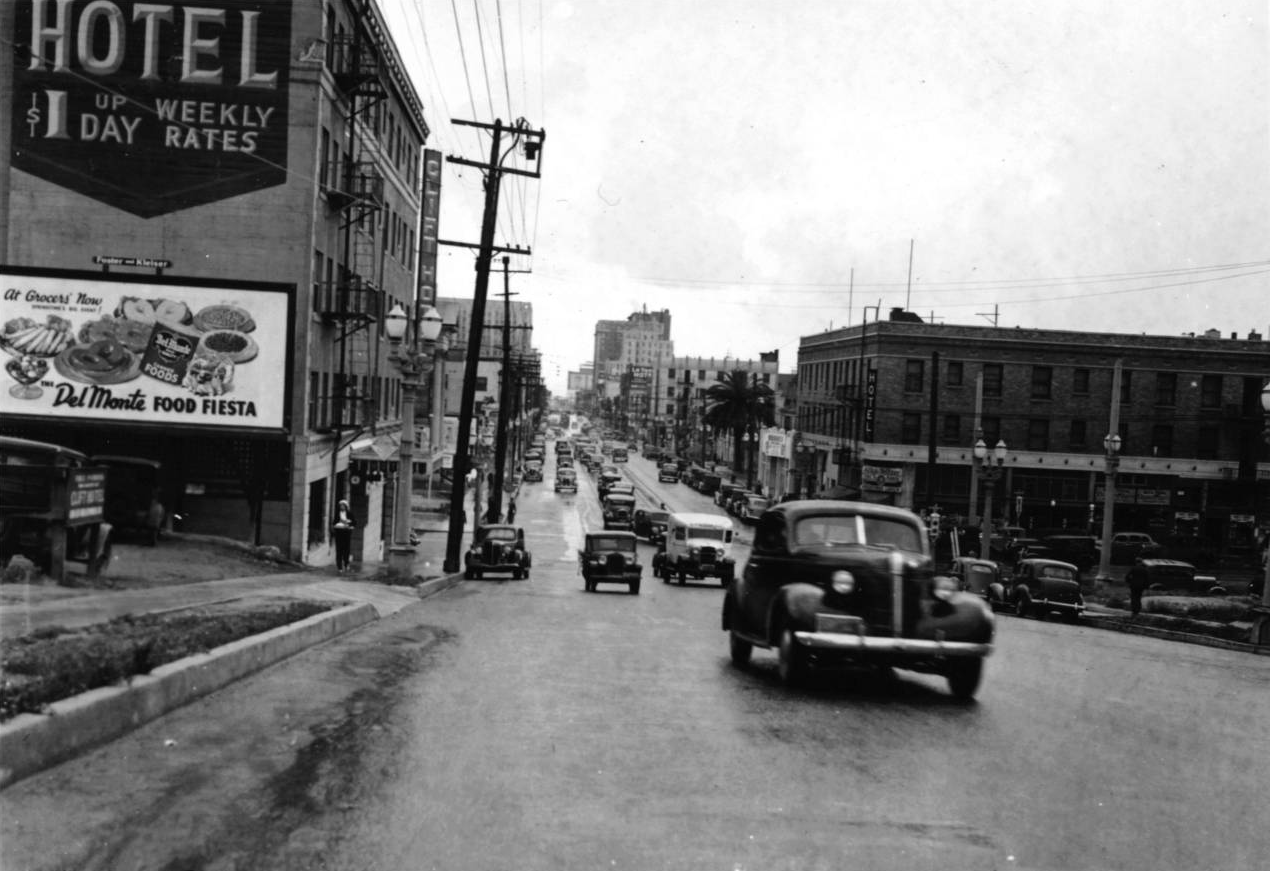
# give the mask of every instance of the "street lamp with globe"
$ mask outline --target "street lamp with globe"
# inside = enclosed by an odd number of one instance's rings
[[[1105,461],[1104,504],[1099,569],[1095,580],[1106,582],[1111,580],[1110,570],[1111,562],[1111,541],[1113,533],[1115,493],[1115,481],[1119,463],[1119,455],[1123,439],[1117,434],[1109,433],[1104,437]]]
[[[979,471],[979,476],[985,485],[984,520],[981,526],[980,557],[985,560],[990,559],[990,546],[992,531],[992,498],[995,485],[1002,475],[1004,463],[1008,453],[1007,446],[1004,440],[998,440],[991,452],[983,439],[979,437],[973,448],[974,461]]]
[[[1260,555],[1262,560],[1261,569],[1261,601],[1253,607],[1253,623],[1250,640],[1254,645],[1270,645],[1270,540],[1262,540],[1264,550]],[[1264,418],[1265,427],[1263,431],[1263,437],[1266,444],[1270,446],[1270,380],[1267,380],[1262,389],[1260,397]]]
[[[399,578],[412,576],[416,547],[411,542],[411,520],[415,437],[414,426],[415,404],[424,381],[422,377],[432,369],[437,340],[443,328],[442,318],[434,307],[429,306],[420,314],[414,337],[410,337],[410,320],[399,302],[393,306],[384,321],[384,329],[391,346],[389,358],[402,375],[401,427],[397,486],[395,496],[393,535],[389,550],[389,572]]]

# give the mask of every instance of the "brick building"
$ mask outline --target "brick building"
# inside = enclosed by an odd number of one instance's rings
[[[989,446],[1003,439],[1009,453],[996,504],[1003,519],[1028,527],[1091,528],[1101,517],[1105,460],[1103,443],[1111,418],[1112,375],[1117,360],[1123,361],[1119,407],[1120,463],[1115,495],[1116,527],[1195,535],[1223,550],[1248,547],[1255,523],[1270,524],[1270,458],[1262,438],[1263,420],[1259,396],[1270,373],[1270,343],[1255,332],[1240,338],[1211,331],[1199,335],[1167,336],[930,324],[895,317],[802,338],[799,353],[796,436],[789,449],[792,467],[804,491],[841,483],[859,489],[863,498],[921,508],[937,503],[944,512],[974,518],[980,506],[972,490],[972,448],[979,432]]]
[[[149,357],[161,332],[165,349],[202,347],[209,322],[196,319],[199,310],[238,311],[238,341],[255,354],[238,353],[215,384],[217,402],[188,405],[192,390],[142,373],[109,385],[59,367],[49,373],[41,398],[17,401],[4,384],[0,397],[4,432],[99,452],[139,454],[164,462],[164,503],[184,518],[184,528],[275,545],[292,558],[320,564],[333,560],[328,521],[336,498],[350,497],[362,525],[354,553],[376,558],[390,525],[393,437],[400,427],[401,383],[380,324],[395,303],[410,311],[431,300],[427,215],[436,216],[440,155],[423,150],[429,132],[420,101],[374,0],[219,0],[215,4],[43,3],[19,0],[1,5],[0,100],[6,118],[25,117],[30,123],[0,126],[0,259],[19,298],[5,300],[1,319],[60,317],[80,345],[99,335],[138,341],[128,358]],[[75,407],[53,399],[85,387],[98,397],[134,396],[130,410]]]

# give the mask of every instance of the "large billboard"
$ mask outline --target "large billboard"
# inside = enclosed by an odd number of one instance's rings
[[[79,423],[104,422],[207,429],[284,431],[288,427],[294,288],[290,285],[0,267],[0,416],[37,418]]]
[[[10,107],[13,167],[140,217],[153,217],[285,183],[287,170],[288,76],[291,46],[291,0],[213,0],[164,4],[132,0],[16,0],[14,46],[14,104]]]

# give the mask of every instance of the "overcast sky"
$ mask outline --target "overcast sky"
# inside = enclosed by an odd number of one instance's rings
[[[505,180],[497,244],[531,246],[534,256],[513,258],[512,290],[535,307],[534,344],[544,352],[548,387],[562,393],[567,372],[590,360],[595,320],[619,319],[642,307],[670,309],[676,355],[751,357],[778,348],[783,372],[794,370],[799,337],[862,320],[865,306],[902,306],[945,323],[1158,333],[1270,331],[1270,37],[1265,0],[1118,0],[1107,2],[836,0],[380,0],[413,75],[433,132],[428,145],[449,154],[484,161],[491,140],[448,120],[524,119],[547,132],[540,181]],[[443,185],[441,238],[478,242],[483,194],[480,171],[447,165]],[[475,288],[472,251],[443,248],[438,292],[468,298]]]

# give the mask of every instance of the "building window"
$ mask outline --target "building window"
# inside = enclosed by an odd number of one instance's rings
[[[996,397],[1002,396],[1002,365],[995,363],[984,364],[983,373],[983,391],[985,396]]]
[[[307,545],[312,546],[319,545],[326,540],[326,509],[327,479],[321,479],[310,483],[308,495],[308,516]]]
[[[1223,377],[1219,375],[1203,375],[1201,382],[1201,399],[1200,404],[1202,408],[1212,409],[1220,408],[1222,402],[1223,388]]]
[[[666,403],[665,413],[668,415],[674,414],[674,403]]]
[[[1028,421],[1027,443],[1027,449],[1031,451],[1047,451],[1049,446],[1049,419],[1032,419]]]
[[[1122,370],[1121,377],[1120,404],[1129,404],[1132,390],[1132,370]]]
[[[479,392],[486,392],[488,389],[488,376],[477,376],[475,379],[475,390]]]
[[[704,369],[699,369],[697,377],[699,381],[705,380],[706,374]]]
[[[672,398],[674,397],[675,393],[675,388],[672,386],[666,388],[666,396]]]
[[[918,393],[923,392],[924,388],[924,360],[906,360],[905,378],[904,387],[905,392]]]
[[[1052,368],[1048,366],[1034,366],[1032,372],[1031,398],[1047,400],[1052,398]]]
[[[1073,450],[1081,450],[1087,447],[1087,422],[1082,419],[1070,421],[1069,430],[1069,447]]]
[[[1152,456],[1173,457],[1173,426],[1165,424],[1157,424],[1152,427]]]
[[[1156,374],[1156,392],[1155,405],[1160,406],[1174,406],[1176,403],[1177,373],[1166,373],[1162,372]]]
[[[942,441],[946,444],[959,444],[961,440],[961,436],[960,415],[954,414],[947,414],[944,418],[942,437]]]
[[[668,380],[674,380],[676,376],[675,375],[676,370],[673,367],[668,370]]]
[[[1078,368],[1073,370],[1072,392],[1076,395],[1088,395],[1090,392],[1090,370],[1086,368]]]
[[[901,444],[921,444],[921,422],[922,414],[915,412],[904,412],[902,416],[901,427]]]
[[[946,383],[950,386],[962,386],[964,377],[963,368],[963,362],[954,360],[947,363],[946,376],[947,378]]]
[[[1197,441],[1196,458],[1210,460],[1217,459],[1220,441],[1220,429],[1216,427],[1201,427],[1197,434]]]
[[[992,449],[1001,438],[1001,423],[999,417],[991,416],[983,416],[981,420],[981,426],[982,438],[987,446]]]

